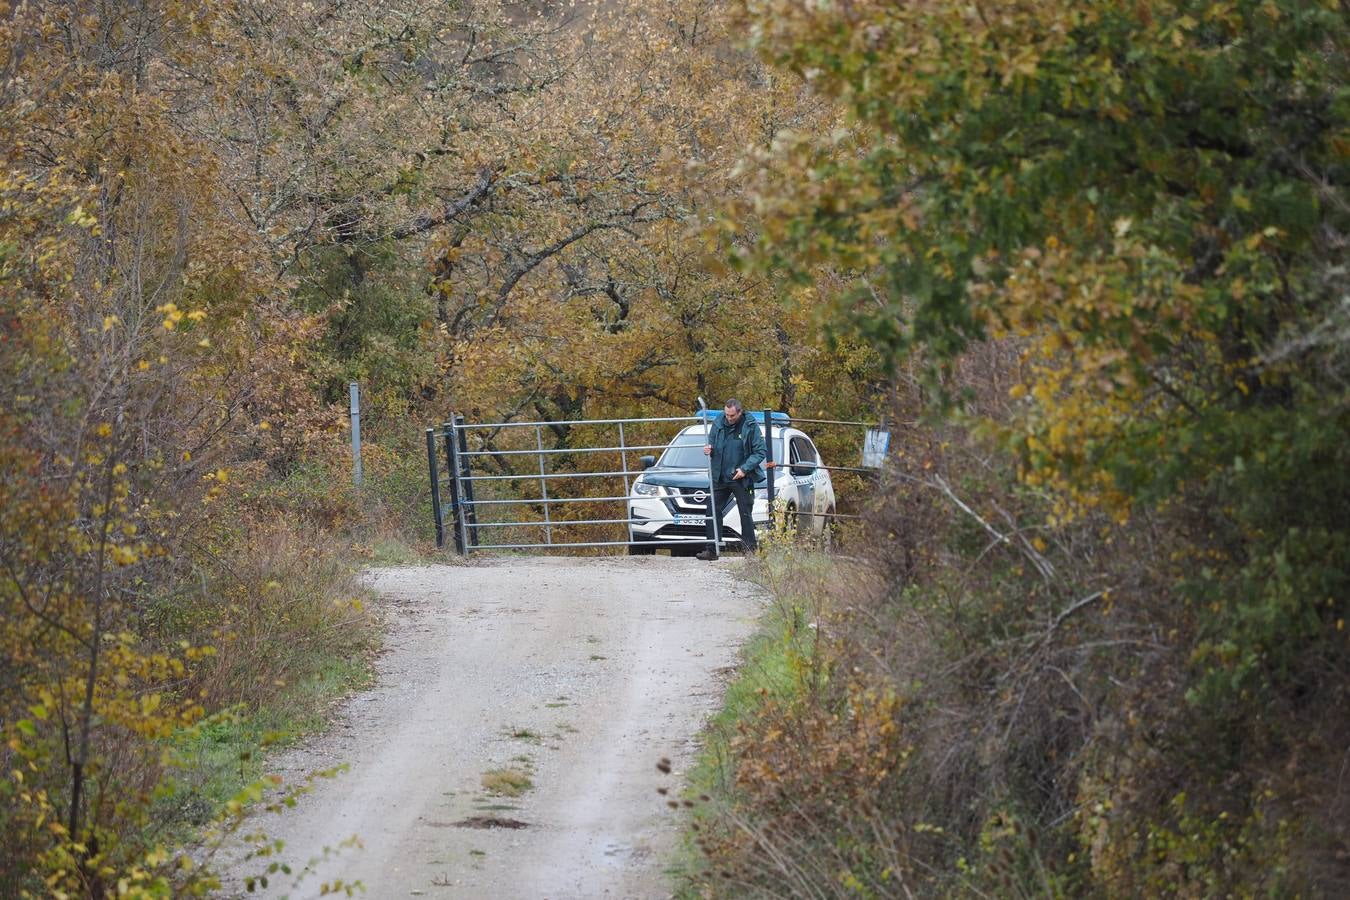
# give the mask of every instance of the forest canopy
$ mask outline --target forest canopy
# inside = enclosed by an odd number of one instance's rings
[[[869,578],[819,590],[826,617],[793,701],[764,700],[731,748],[723,819],[706,819],[704,893],[927,894],[1324,894],[1350,879],[1346,614],[1350,548],[1350,289],[1345,6],[1334,0],[1117,0],[966,3],[780,0],[619,2],[165,0],[101,3],[5,3],[0,29],[0,719],[0,894],[84,896],[210,892],[217,884],[171,823],[236,825],[258,781],[205,810],[188,745],[279,704],[333,659],[366,653],[376,634],[344,559],[388,545],[429,554],[421,429],[459,412],[481,421],[545,420],[558,448],[577,418],[688,413],[698,395],[824,418],[904,421],[856,545]],[[348,491],[342,401],[352,380],[367,398],[369,484]],[[783,870],[799,854],[820,866]]]

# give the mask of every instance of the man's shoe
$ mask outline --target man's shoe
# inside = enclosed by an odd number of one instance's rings
[[[707,561],[712,561],[718,559],[718,555],[713,551],[706,549],[695,554],[696,559]]]

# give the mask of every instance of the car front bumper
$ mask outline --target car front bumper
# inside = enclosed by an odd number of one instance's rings
[[[641,542],[678,543],[698,543],[706,541],[706,500],[698,511],[694,512],[694,505],[686,501],[677,506],[671,497],[630,497],[628,508],[630,540]],[[721,537],[725,543],[741,543],[739,509],[732,502],[722,518]],[[769,520],[767,500],[756,498],[752,508],[752,519],[758,532],[768,527]]]

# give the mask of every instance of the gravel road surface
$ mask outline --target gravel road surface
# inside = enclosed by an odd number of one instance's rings
[[[274,879],[264,896],[317,897],[327,884],[362,882],[366,897],[504,898],[667,897],[671,890],[662,872],[681,822],[656,789],[667,786],[676,797],[702,724],[718,703],[727,677],[763,600],[758,588],[739,577],[739,558],[710,563],[660,557],[496,560],[473,565],[377,569],[368,576],[385,603],[388,633],[375,687],[343,703],[329,732],[281,755],[272,769],[291,783],[313,770],[347,762],[350,771],[318,784],[295,808],[258,818],[257,827],[286,842],[284,857],[304,879]],[[533,785],[516,797],[487,791],[483,775],[500,769],[527,776]],[[228,872],[231,884],[260,865],[255,861]],[[656,769],[663,756],[673,763],[671,776]]]

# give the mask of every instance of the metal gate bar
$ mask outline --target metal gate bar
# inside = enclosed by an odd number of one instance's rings
[[[460,421],[456,426],[457,428],[479,430],[524,427],[533,427],[537,425],[546,425],[563,424],[571,426],[628,423],[648,423],[689,422],[702,421],[700,416],[653,417],[641,418],[613,419],[571,420],[556,422],[536,422],[532,421],[485,423],[468,425],[464,424],[462,415],[457,417]]]
[[[530,544],[486,544],[475,546],[474,550],[484,550],[505,549],[509,550],[526,549],[544,549],[563,550],[571,548],[622,547],[632,546],[632,541],[601,541],[593,542],[538,543]],[[707,545],[708,541],[704,538],[671,538],[662,540],[662,546],[673,544],[700,545]]]
[[[867,467],[829,466],[814,462],[813,467],[819,469],[829,471],[856,472],[855,473],[877,474],[877,468]],[[786,463],[778,462],[775,467],[787,465]]]
[[[470,451],[464,455],[471,456],[488,456],[537,455],[541,453],[545,455],[558,455],[601,452],[618,452],[636,450],[664,450],[669,443],[652,445],[623,445],[622,443],[618,446],[606,447],[552,448],[540,450],[504,450]]]
[[[790,421],[793,425],[800,424],[833,425],[840,426],[855,426],[867,428],[874,428],[879,427],[880,423],[860,420],[842,420],[814,419],[791,416]],[[916,422],[904,422],[895,424],[916,426]]]
[[[642,470],[615,470],[609,471],[566,473],[548,473],[545,477],[551,479],[560,479],[598,477],[616,478],[622,476],[642,474]],[[464,480],[470,482],[503,481],[513,480],[538,481],[541,475],[534,473],[517,475],[502,475],[468,476]],[[663,471],[672,473],[679,472],[703,472],[703,468],[664,467]]]
[[[542,498],[506,499],[493,499],[477,500],[476,504],[481,506],[490,505],[540,505],[546,503],[552,505],[570,503],[616,501],[629,499],[628,495],[621,496],[600,497]]]
[[[604,524],[624,524],[647,521],[643,519],[623,518],[612,519],[556,520],[549,522],[535,520],[521,521],[491,522],[482,522],[471,525],[470,527],[480,529],[498,527],[534,527],[557,528],[569,526]],[[706,514],[700,515],[688,514],[688,518],[698,518],[706,522]],[[698,539],[705,544],[707,539]]]

